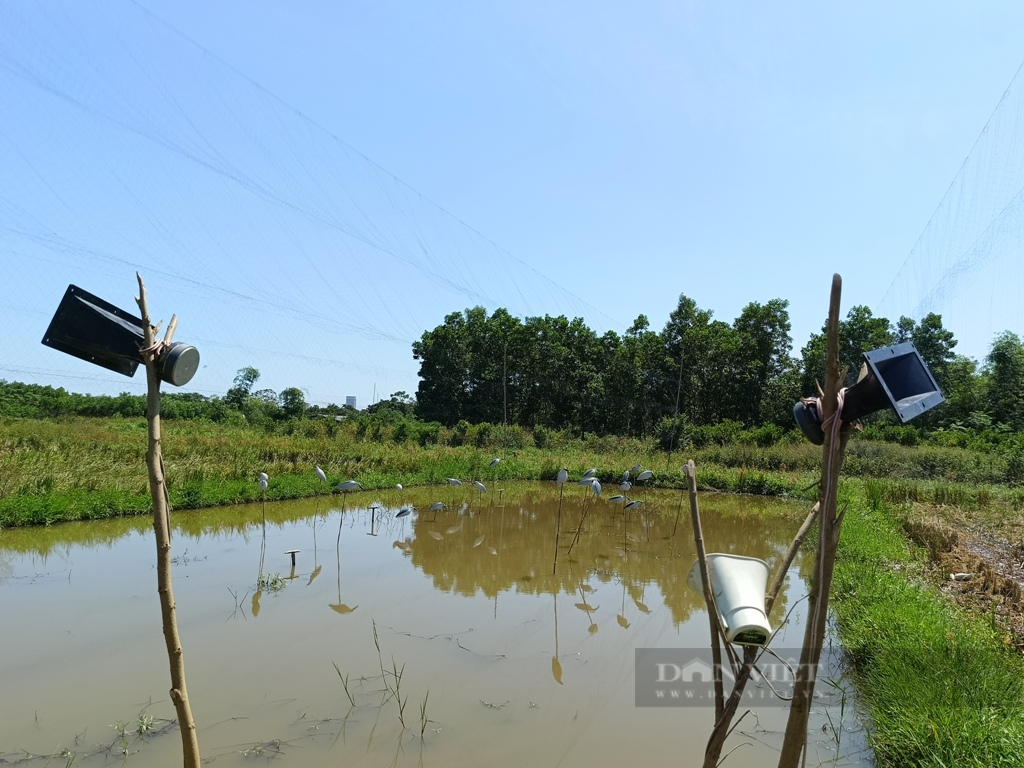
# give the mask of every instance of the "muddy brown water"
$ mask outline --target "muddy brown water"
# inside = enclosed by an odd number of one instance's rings
[[[279,765],[541,766],[698,765],[713,720],[712,707],[635,707],[635,648],[702,648],[708,643],[708,619],[701,600],[685,579],[695,556],[689,517],[678,492],[647,492],[645,509],[634,512],[566,485],[557,566],[552,573],[559,498],[552,484],[522,484],[483,494],[464,488],[378,494],[368,492],[267,505],[264,543],[261,505],[173,513],[174,586],[190,696],[204,760],[222,767],[270,760]],[[166,721],[174,717],[160,621],[152,530],[147,519],[125,519],[0,532],[0,761],[47,765],[180,765],[180,736]],[[748,497],[705,495],[700,501],[708,551],[732,552],[777,562],[804,512],[798,505]],[[809,764],[869,765],[850,698],[843,704],[815,709]],[[731,766],[775,765],[786,709],[756,704],[729,740]],[[809,559],[797,561],[772,619],[773,625],[794,608],[772,645],[798,648],[802,636],[803,578]],[[261,551],[272,588],[256,590]],[[568,551],[585,505],[589,511],[572,552]],[[428,507],[440,499],[449,507],[435,514]],[[411,503],[418,510],[399,518],[400,509]],[[398,688],[405,712],[387,688]],[[298,549],[294,571],[286,550]]]

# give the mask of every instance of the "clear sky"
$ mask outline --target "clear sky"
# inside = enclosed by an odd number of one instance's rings
[[[38,340],[69,281],[131,310],[136,267],[150,282],[155,316],[180,313],[179,339],[199,345],[204,366],[189,389],[222,394],[243,364],[263,370],[260,387],[301,386],[315,403],[415,390],[417,366],[407,345],[446,314],[475,304],[508,305],[515,314],[582,314],[594,329],[623,331],[640,312],[659,330],[682,292],[729,323],[747,302],[789,299],[795,351],[822,325],[832,273],[844,275],[844,308],[863,303],[893,319],[921,306],[898,291],[887,294],[946,193],[1024,59],[1024,6],[1013,2],[943,3],[487,2],[306,2],[154,0],[100,3],[0,1],[0,158],[0,260],[10,280],[0,300],[0,378],[59,384],[78,391],[138,391],[144,386],[42,348]],[[938,303],[966,354],[981,358],[1001,317],[971,327],[972,316]],[[992,293],[946,290],[945,300],[969,306],[1019,303],[1019,276]],[[982,176],[963,186],[969,215],[993,189],[1016,181]],[[1007,138],[993,157],[1020,147]]]

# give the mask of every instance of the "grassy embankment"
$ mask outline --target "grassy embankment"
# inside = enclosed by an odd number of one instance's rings
[[[465,480],[552,479],[562,465],[577,475],[590,466],[599,467],[601,480],[616,480],[624,469],[638,463],[655,470],[654,485],[682,488],[681,464],[690,457],[698,463],[701,488],[766,495],[798,494],[817,480],[821,450],[798,439],[765,447],[743,444],[692,449],[669,456],[655,449],[654,443],[615,437],[551,441],[539,449],[517,432],[518,445],[504,452],[497,432],[459,445],[455,433],[441,435],[439,442],[423,447],[414,442],[398,442],[386,432],[360,434],[353,428],[325,429],[322,422],[290,435],[268,434],[260,430],[200,422],[164,422],[163,446],[172,507],[188,509],[255,501],[258,497],[257,474],[262,471],[272,476],[267,499],[310,497],[325,490],[312,472],[315,465],[323,467],[332,483],[355,478],[367,489],[443,484],[448,476]],[[0,528],[147,513],[150,507],[145,471],[146,426],[143,419],[102,419],[76,418],[61,421],[0,419]],[[914,501],[957,505],[967,509],[1001,505],[1017,510],[1024,508],[1024,493],[1000,482],[1004,473],[1002,458],[953,448],[908,447],[854,440],[848,450],[844,477],[881,479],[881,494],[889,502]],[[502,464],[492,469],[489,460],[504,453]]]
[[[1024,666],[992,616],[963,611],[935,588],[925,550],[911,545],[903,531],[912,506],[926,505],[950,512],[949,518],[1022,516],[1024,493],[1005,482],[1007,470],[1001,457],[952,448],[906,447],[854,439],[844,467],[844,493],[850,503],[837,566],[834,605],[842,641],[853,664],[861,699],[871,716],[871,732],[881,766],[995,766],[1024,764],[1024,710],[1021,706]],[[166,423],[164,445],[172,504],[180,509],[257,500],[256,474],[265,470],[271,477],[268,499],[308,497],[325,490],[312,473],[315,464],[325,469],[332,483],[354,477],[368,489],[444,483],[446,476],[480,480],[551,479],[562,465],[576,475],[594,465],[608,481],[636,462],[654,469],[658,486],[681,486],[681,462],[695,458],[701,488],[764,494],[799,494],[816,480],[821,450],[796,440],[762,448],[754,445],[711,446],[666,456],[649,443],[615,438],[566,441],[540,448],[522,445],[508,451],[498,468],[489,468],[490,459],[503,453],[496,440],[467,445],[421,445],[344,430],[273,436],[257,430],[191,422]],[[149,508],[144,466],[145,424],[142,420],[76,419],[65,421],[0,420],[0,527],[147,513]]]
[[[1024,765],[1024,662],[994,618],[960,609],[930,583],[926,551],[907,541],[901,523],[906,510],[893,510],[883,498],[883,483],[868,483],[853,494],[843,531],[835,577],[833,606],[838,622],[840,639],[854,671],[856,686],[870,719],[871,740],[880,766],[925,766],[929,768],[1016,766]]]

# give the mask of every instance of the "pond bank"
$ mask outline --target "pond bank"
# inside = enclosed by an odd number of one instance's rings
[[[837,618],[838,634],[854,673],[855,688],[870,718],[869,732],[879,766],[963,767],[1021,766],[1024,746],[1024,663],[991,618],[964,611],[926,581],[924,551],[909,544],[895,511],[883,501],[852,495],[841,539],[835,575],[832,607]]]

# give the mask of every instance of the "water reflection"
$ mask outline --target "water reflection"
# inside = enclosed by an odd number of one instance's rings
[[[267,505],[265,528],[260,504],[172,515],[174,552],[191,552],[174,567],[175,589],[193,703],[203,719],[205,754],[228,763],[253,745],[277,744],[284,766],[315,766],[344,762],[436,766],[487,762],[581,766],[621,765],[642,754],[652,763],[675,763],[708,737],[713,713],[700,709],[653,711],[634,707],[633,660],[634,648],[706,646],[708,625],[701,598],[687,586],[686,574],[695,556],[688,524],[675,525],[679,492],[648,491],[646,505],[631,510],[572,484],[565,486],[559,524],[559,488],[525,483],[483,493],[472,487],[347,496]],[[135,719],[140,702],[154,701],[152,715],[165,717],[166,678],[152,566],[155,557],[149,520],[141,518],[0,532],[0,598],[6,628],[0,665],[6,695],[0,698],[0,761],[21,748],[40,755],[80,733],[103,734],[112,722]],[[804,509],[769,500],[708,495],[701,500],[707,548],[777,561]],[[380,668],[403,665],[409,715],[429,693],[425,728],[400,724],[390,704],[380,704]],[[152,741],[140,761],[148,766],[181,765],[173,745]],[[749,747],[729,758],[738,766],[763,764],[772,748]],[[256,589],[252,568],[262,557],[264,575],[284,574],[277,589]],[[330,562],[330,534],[335,532],[335,579],[317,579]],[[780,617],[802,588],[781,594],[774,613]],[[74,765],[99,764],[82,754]],[[430,509],[443,492],[445,508]],[[348,700],[338,675],[352,686]],[[326,528],[324,564],[318,560]],[[775,727],[767,714],[758,727]],[[250,618],[238,608],[250,601]]]
[[[574,594],[586,576],[605,584],[622,582],[624,607],[626,594],[641,595],[648,584],[657,584],[676,624],[686,622],[694,611],[704,611],[701,597],[686,586],[685,572],[696,555],[687,527],[674,526],[674,494],[653,496],[647,508],[625,509],[622,504],[605,501],[588,491],[573,507],[564,503],[562,528],[573,537],[561,545],[553,574],[551,553],[558,530],[558,494],[550,489],[524,491],[513,506],[476,508],[460,512],[440,511],[434,519],[414,518],[409,535],[394,545],[431,579],[435,589],[471,597],[479,591],[492,598],[504,592]],[[788,528],[765,518],[764,501],[711,495],[704,502],[705,534],[710,550],[738,553],[771,561],[780,557],[788,543]],[[483,541],[498,543],[495,548],[479,548]],[[777,611],[786,610],[784,595]],[[668,511],[660,507],[667,500]]]

